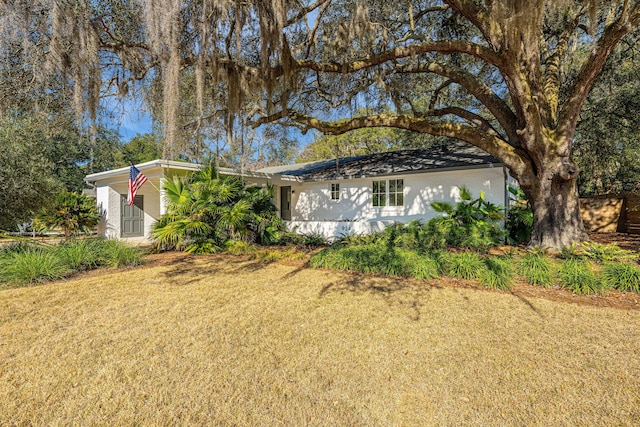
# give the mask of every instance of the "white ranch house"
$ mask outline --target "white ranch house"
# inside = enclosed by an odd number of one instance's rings
[[[274,204],[289,228],[300,233],[319,233],[329,239],[334,239],[346,234],[378,231],[395,222],[406,222],[416,219],[427,220],[437,215],[431,206],[432,202],[459,202],[459,187],[467,187],[475,197],[482,191],[488,201],[505,207],[508,203],[507,185],[512,182],[507,169],[497,160],[474,146],[460,142],[447,145],[422,149],[406,150],[299,164],[271,167],[243,173],[243,178],[258,185],[274,184],[275,188]],[[105,218],[98,230],[101,235],[112,238],[150,239],[152,225],[166,209],[166,203],[161,194],[163,178],[194,172],[201,166],[196,164],[163,160],[156,160],[136,165],[150,180],[139,190],[134,207],[130,208],[126,202],[129,167],[88,175],[84,180],[96,190],[96,200]],[[221,168],[220,174],[240,175],[236,170]]]

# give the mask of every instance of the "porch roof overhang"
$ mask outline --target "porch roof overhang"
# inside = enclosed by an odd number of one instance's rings
[[[135,165],[140,171],[149,177],[163,177],[166,171],[170,170],[186,172],[195,172],[204,167],[200,164],[192,163],[168,160],[157,159]],[[130,167],[124,167],[111,170],[87,175],[84,180],[87,184],[94,185],[99,182],[106,182],[123,179],[128,180]],[[240,176],[244,178],[267,179],[273,179],[273,174],[253,171],[240,171],[236,169],[228,168],[218,168],[219,173],[223,175],[229,175]]]

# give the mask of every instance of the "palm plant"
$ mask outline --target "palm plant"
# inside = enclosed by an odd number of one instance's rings
[[[154,226],[153,235],[159,244],[169,248],[184,249],[190,252],[213,252],[221,249],[228,240],[241,240],[249,242],[257,242],[270,241],[272,234],[283,230],[283,224],[277,216],[275,207],[271,202],[273,188],[246,187],[239,177],[231,176],[218,176],[214,166],[210,165],[189,177],[175,177],[164,184],[166,198],[168,202],[167,211]]]
[[[82,194],[71,192],[63,192],[56,196],[52,205],[44,209],[36,218],[36,223],[44,224],[46,227],[62,229],[66,238],[83,232],[89,234],[98,223],[100,216],[97,208],[93,200]]]

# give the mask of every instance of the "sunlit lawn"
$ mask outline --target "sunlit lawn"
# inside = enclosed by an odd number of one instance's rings
[[[172,264],[101,274],[35,287],[0,291],[0,425],[385,425],[640,425],[640,313],[518,297],[508,293],[432,286],[423,283],[335,273],[276,264],[267,265],[228,256],[181,259]]]

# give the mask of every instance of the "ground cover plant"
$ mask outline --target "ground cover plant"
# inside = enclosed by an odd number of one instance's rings
[[[71,276],[76,273],[101,267],[107,267],[118,268],[139,265],[142,260],[142,252],[137,248],[131,247],[120,241],[90,238],[85,239],[73,239],[65,241],[57,245],[48,245],[36,243],[21,243],[4,247],[0,251],[0,288],[21,286],[46,282]]]
[[[433,220],[425,224],[415,221],[408,224],[394,224],[381,232],[362,236],[348,236],[312,256],[309,265],[315,268],[325,268],[391,276],[411,277],[422,280],[445,276],[476,281],[489,288],[507,290],[519,279],[535,286],[565,288],[577,294],[603,293],[610,289],[635,292],[640,291],[640,270],[638,254],[633,251],[625,250],[614,244],[586,243],[565,248],[556,256],[541,248],[531,248],[519,254],[516,248],[502,248],[502,254],[486,254],[483,246],[476,247],[476,251],[462,250],[455,248],[444,249],[437,243],[434,248],[432,236],[427,232]]]
[[[508,293],[485,292],[450,286],[430,286],[422,282],[310,269],[225,255],[201,256],[169,253],[153,255],[147,265],[123,272],[110,270],[49,285],[0,291],[0,425],[134,425],[528,425],[635,425],[640,418],[640,335],[640,311],[576,305]]]

